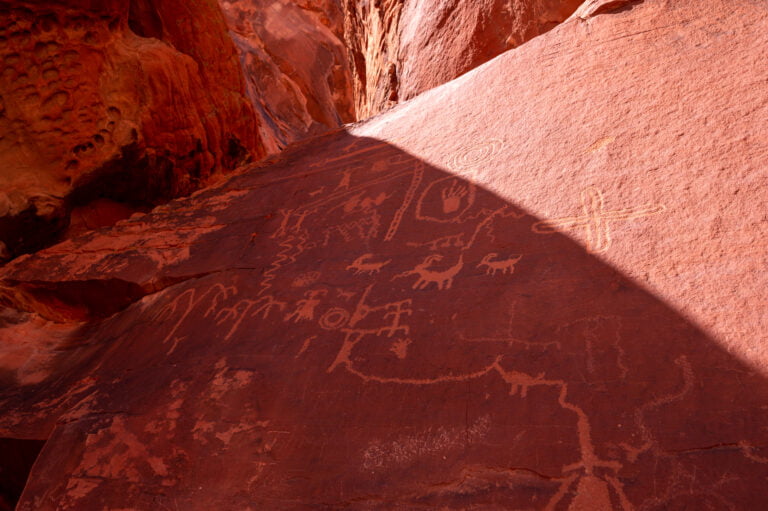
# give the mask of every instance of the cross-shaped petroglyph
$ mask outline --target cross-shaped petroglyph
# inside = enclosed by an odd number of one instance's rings
[[[591,187],[583,191],[581,195],[582,215],[565,217],[536,222],[532,227],[532,231],[539,234],[551,234],[565,230],[582,229],[586,230],[586,248],[589,253],[601,253],[607,251],[610,247],[612,242],[611,235],[611,222],[639,218],[661,213],[666,210],[665,206],[649,204],[635,208],[628,208],[616,210],[606,210],[604,204],[604,197],[598,189]]]

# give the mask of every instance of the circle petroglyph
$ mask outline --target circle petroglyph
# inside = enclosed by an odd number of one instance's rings
[[[336,330],[342,327],[349,319],[349,312],[344,309],[338,308],[331,308],[323,314],[319,321],[320,326],[324,329],[329,330]]]
[[[491,139],[487,141],[462,151],[460,150],[454,157],[451,162],[452,167],[459,170],[469,170],[477,172],[479,169],[478,167],[492,160],[492,158],[498,154],[503,146],[503,142],[499,139]]]

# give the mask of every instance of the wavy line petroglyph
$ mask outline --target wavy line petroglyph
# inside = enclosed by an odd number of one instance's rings
[[[586,250],[591,253],[601,253],[607,251],[612,245],[610,223],[614,221],[635,219],[662,213],[666,210],[665,206],[649,204],[635,208],[628,208],[617,210],[605,210],[603,194],[598,189],[591,187],[583,191],[581,195],[582,215],[557,218],[536,222],[532,227],[532,231],[538,234],[551,234],[565,230],[582,229],[586,232]]]
[[[250,317],[255,317],[261,314],[263,319],[267,317],[273,308],[277,308],[281,312],[287,307],[287,303],[277,300],[271,295],[262,296],[255,300],[245,299],[239,301],[233,306],[220,309],[216,316],[216,321],[217,325],[221,325],[228,321],[232,321],[233,325],[225,336],[223,340],[229,340],[239,328],[248,313],[251,312]]]

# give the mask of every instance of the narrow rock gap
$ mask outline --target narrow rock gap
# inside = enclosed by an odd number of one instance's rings
[[[0,487],[0,511],[13,511],[19,501],[33,467],[46,441],[42,440],[35,440],[11,438],[0,438]]]

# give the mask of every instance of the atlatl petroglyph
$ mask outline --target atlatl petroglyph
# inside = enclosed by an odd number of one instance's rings
[[[443,260],[443,256],[439,254],[432,254],[427,256],[422,263],[417,264],[413,269],[394,276],[392,280],[418,274],[419,278],[415,281],[412,287],[414,289],[425,289],[432,283],[436,284],[438,290],[450,289],[454,279],[464,266],[463,253],[461,253],[456,263],[448,269],[440,271],[436,271],[432,268],[434,263],[438,263]]]
[[[277,300],[272,295],[265,295],[254,300],[248,299],[242,299],[232,306],[220,309],[216,315],[216,324],[221,325],[228,321],[232,321],[232,326],[223,339],[228,341],[237,331],[248,314],[250,313],[250,317],[255,317],[261,314],[263,319],[267,318],[271,311],[275,308],[279,311],[284,311],[288,303]]]
[[[162,320],[166,317],[173,317],[180,309],[182,312],[162,342],[164,343],[173,340],[173,344],[167,354],[170,355],[176,348],[178,344],[183,338],[175,337],[176,332],[195,307],[197,307],[206,297],[211,296],[211,302],[204,314],[205,317],[209,317],[218,310],[218,306],[224,301],[237,293],[237,289],[233,286],[225,286],[221,284],[215,284],[198,295],[196,288],[191,288],[186,290],[178,295],[165,307],[160,312],[157,319]]]
[[[514,273],[515,265],[521,260],[523,256],[519,255],[504,259],[498,259],[498,253],[490,253],[486,255],[476,267],[479,268],[486,266],[486,274],[494,276],[499,270],[503,274]]]
[[[635,208],[629,208],[605,211],[603,194],[598,189],[591,187],[582,192],[581,199],[583,215],[571,216],[536,222],[532,227],[532,231],[539,234],[550,234],[569,229],[584,229],[586,233],[586,248],[589,253],[599,253],[607,251],[612,244],[610,225],[612,221],[636,219],[664,212],[666,208],[662,205],[649,204]]]
[[[371,253],[367,253],[362,255],[345,268],[348,270],[353,270],[356,275],[364,273],[369,274],[379,273],[383,267],[390,263],[391,259],[386,261],[376,262],[370,260],[375,256]]]

